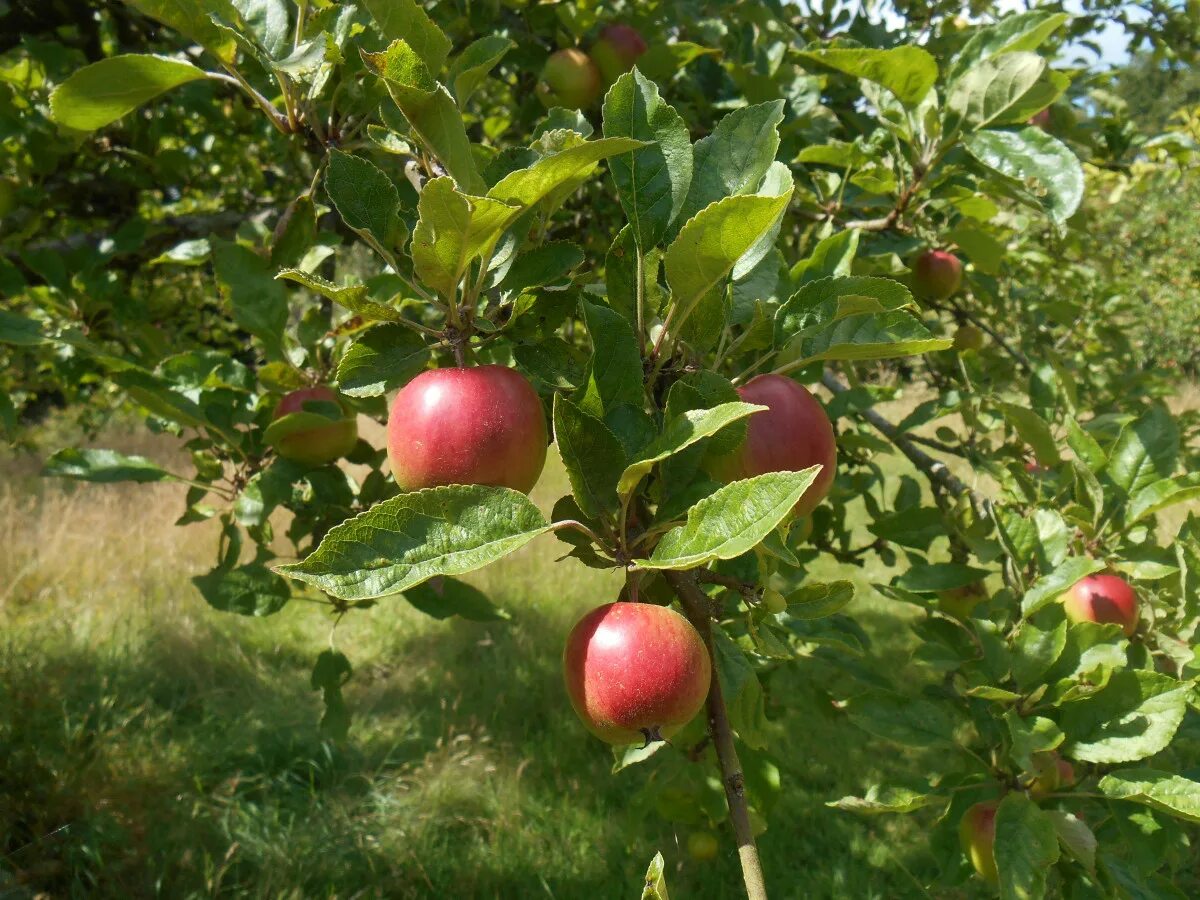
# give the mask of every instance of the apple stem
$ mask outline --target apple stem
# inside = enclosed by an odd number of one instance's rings
[[[717,755],[738,849],[748,900],[768,900],[760,859],[754,838],[744,786],[744,778],[720,685],[711,623],[709,598],[700,590],[694,573],[667,570],[664,574],[673,591],[679,599],[688,618],[700,634],[712,661],[712,670],[707,706],[710,733]]]

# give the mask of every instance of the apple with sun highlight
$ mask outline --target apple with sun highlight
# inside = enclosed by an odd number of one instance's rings
[[[794,508],[794,515],[807,517],[829,492],[835,476],[837,452],[833,428],[822,406],[804,386],[782,375],[764,373],[736,390],[743,402],[769,407],[748,417],[744,442],[734,451],[709,462],[709,473],[719,481],[730,482],[771,472],[799,471],[818,464],[822,467],[815,480]]]
[[[959,837],[964,853],[982,879],[993,884],[998,883],[998,871],[994,855],[995,821],[998,805],[996,801],[983,801],[975,804],[968,809],[960,821],[959,828]]]
[[[668,738],[700,712],[708,693],[711,675],[711,658],[698,632],[686,618],[671,608],[648,603],[616,602],[595,608],[580,619],[568,636],[563,658],[566,686],[570,701],[585,726],[600,739],[614,745],[644,744]]]
[[[1079,581],[1060,598],[1067,616],[1072,622],[1116,623],[1122,627],[1126,635],[1132,635],[1137,626],[1139,604],[1137,594],[1129,584],[1118,576],[1107,574],[1094,574],[1085,577]]]
[[[955,255],[946,251],[934,249],[926,251],[920,254],[913,263],[913,286],[918,295],[925,298],[940,301],[948,298],[958,291],[962,283],[962,263]]]
[[[554,52],[545,63],[536,90],[539,97],[547,108],[558,107],[581,110],[590,106],[599,98],[602,88],[601,74],[596,65],[587,54],[576,48],[568,48]]]
[[[546,460],[548,434],[541,400],[527,380],[516,371],[496,364],[473,367],[426,370],[407,384],[392,401],[388,423],[388,452],[392,473],[398,485],[406,491],[451,484],[476,484],[508,487],[527,494],[536,484]]]

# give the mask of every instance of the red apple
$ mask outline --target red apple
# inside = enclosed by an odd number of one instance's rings
[[[1034,126],[1041,128],[1044,130],[1048,130],[1051,123],[1051,113],[1049,107],[1047,107],[1034,114],[1028,121],[1028,124]]]
[[[584,723],[597,737],[611,744],[621,745],[667,738],[689,722],[703,706],[707,695],[711,676],[710,656],[698,632],[684,617],[670,608],[646,603],[617,602],[598,607],[582,617],[569,634],[564,653],[564,671],[567,690],[574,709]]]
[[[326,424],[294,431],[279,439],[276,445],[277,452],[285,458],[311,466],[323,465],[348,454],[354,448],[358,438],[356,421],[352,414],[338,420],[331,420]],[[281,399],[273,414],[273,419],[277,420],[288,414],[305,412],[304,406],[307,402],[333,404],[346,412],[336,392],[328,386],[315,386],[290,392]]]
[[[821,405],[806,388],[790,378],[772,373],[756,377],[738,389],[739,396],[745,402],[769,407],[747,418],[747,436],[738,450],[710,462],[710,473],[720,481],[730,482],[771,472],[802,470],[818,464],[822,467],[814,482],[794,508],[795,515],[808,516],[828,493],[834,479],[836,463],[836,444],[833,428]]]
[[[640,56],[647,52],[647,44],[638,31],[632,27],[624,24],[609,24],[601,30],[599,37],[590,50],[590,55],[601,74],[605,85],[610,85],[623,74],[631,70]]]
[[[583,109],[591,105],[599,98],[602,88],[600,71],[589,56],[577,48],[568,48],[556,52],[550,56],[544,66],[536,91],[546,107],[565,107],[571,109]]]
[[[1058,790],[1072,786],[1075,782],[1075,774],[1073,766],[1068,760],[1064,759],[1056,752],[1036,753],[1033,758],[1033,776],[1029,783],[1029,793],[1035,799],[1040,799]]]
[[[388,451],[393,475],[398,485],[406,491],[447,484],[476,484],[502,486],[528,493],[537,482],[546,460],[547,432],[541,400],[525,378],[515,371],[495,364],[475,367],[426,370],[411,381],[393,399],[388,422]]]
[[[913,264],[913,281],[916,292],[923,297],[935,300],[945,300],[959,290],[962,282],[962,263],[954,254],[941,250],[927,250],[918,256]]]
[[[1138,598],[1132,587],[1124,580],[1114,575],[1106,574],[1093,574],[1083,578],[1061,597],[1067,617],[1073,622],[1084,622],[1115,623],[1121,625],[1127,635],[1132,635],[1138,623]]]
[[[994,801],[984,801],[973,805],[965,813],[959,824],[959,838],[965,854],[981,878],[990,883],[994,884],[998,882],[998,873],[994,854],[995,820],[998,804]]]
[[[717,836],[710,831],[697,831],[689,834],[687,840],[687,848],[689,856],[695,861],[700,862],[710,861],[716,857],[719,851],[719,844]]]

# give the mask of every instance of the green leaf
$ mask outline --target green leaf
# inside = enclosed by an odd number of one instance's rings
[[[1165,479],[1153,482],[1140,490],[1132,497],[1126,515],[1126,522],[1133,524],[1172,506],[1200,498],[1200,476],[1194,473],[1177,479]]]
[[[346,349],[337,366],[336,377],[339,388],[345,394],[355,397],[371,397],[380,396],[401,386],[424,369],[430,357],[430,352],[423,339],[410,329],[398,324],[389,323],[372,327],[360,336]]]
[[[919,354],[947,349],[952,345],[952,340],[934,337],[919,319],[907,312],[897,311],[851,315],[837,319],[820,328],[799,334],[792,338],[777,357],[778,365],[796,369],[817,361],[885,359]]]
[[[786,518],[816,477],[821,467],[814,466],[799,472],[773,472],[730,483],[689,509],[686,523],[671,530],[663,536],[649,560],[639,561],[639,567],[653,569],[689,569],[720,559],[730,559],[749,551]]]
[[[825,802],[827,806],[862,815],[901,814],[913,812],[931,805],[943,803],[945,798],[934,795],[919,793],[903,787],[889,787],[874,785],[869,789],[864,797],[847,796],[835,801]]]
[[[180,242],[148,262],[147,266],[154,266],[166,264],[175,264],[187,266],[197,266],[208,260],[211,250],[209,239],[202,238]]]
[[[446,577],[436,577],[404,591],[404,598],[417,609],[437,619],[444,619],[455,615],[471,621],[504,621],[510,618],[507,613],[495,606],[482,591],[458,579]]]
[[[1029,900],[1045,896],[1047,872],[1060,856],[1057,835],[1053,822],[1025,794],[1014,792],[1007,795],[1000,803],[995,820],[994,852],[1000,881],[1000,895],[1003,900]]]
[[[1039,464],[1046,466],[1053,466],[1059,464],[1061,458],[1058,451],[1057,443],[1047,422],[1030,408],[1008,403],[1001,403],[997,405],[1005,418],[1016,430],[1020,436],[1033,450]]]
[[[778,128],[783,118],[785,104],[782,99],[736,109],[723,117],[709,135],[698,140],[692,148],[693,162],[691,183],[678,221],[682,224],[713,202],[728,197],[755,193],[758,189],[774,161],[780,142]]]
[[[355,285],[340,287],[318,276],[296,269],[285,269],[278,272],[277,278],[294,282],[329,299],[369,322],[387,322],[402,323],[406,321],[399,311],[367,299],[369,288],[365,285]]]
[[[229,22],[236,18],[236,9],[226,0],[124,0],[127,4],[173,29],[183,36],[203,46],[224,62],[233,62],[236,52],[236,46],[233,40],[211,20],[214,15]]]
[[[1006,16],[994,24],[976,29],[950,66],[948,78],[953,81],[964,71],[979,60],[1006,52],[1036,50],[1055,31],[1071,18],[1067,13],[1033,10],[1028,12]]]
[[[552,241],[533,248],[521,254],[512,264],[499,286],[503,290],[525,290],[562,281],[568,277],[570,272],[584,262],[584,253],[577,244],[564,241]]]
[[[601,419],[582,410],[564,395],[555,394],[553,413],[555,439],[572,487],[572,492],[582,512],[591,519],[603,515],[613,516],[618,509],[617,484],[625,459],[625,454],[617,438]]]
[[[1095,867],[1095,856],[1097,845],[1096,837],[1086,823],[1073,814],[1058,810],[1043,810],[1044,814],[1050,819],[1055,829],[1061,846],[1072,857],[1077,860],[1089,871],[1093,871]]]
[[[1161,751],[1170,743],[1186,711],[1190,685],[1154,672],[1127,669],[1115,673],[1105,687],[1086,699],[1066,704],[1060,724],[1067,735],[1066,753],[1074,759],[1103,764],[1129,762],[1143,759]]]
[[[1030,52],[1012,52],[982,60],[974,65],[949,87],[946,102],[947,134],[960,129],[973,130],[983,128],[1002,117],[1013,108],[1038,81],[1046,67],[1046,62],[1042,57]]]
[[[414,269],[423,282],[435,290],[449,303],[456,297],[459,281],[475,259],[490,257],[501,234],[519,215],[521,208],[489,198],[469,196],[457,191],[451,178],[440,177],[429,180],[421,192],[418,208],[419,219],[413,233],[411,248]]]
[[[1074,417],[1067,417],[1066,423],[1067,429],[1067,442],[1077,459],[1087,467],[1090,472],[1097,473],[1103,470],[1108,464],[1108,457],[1094,437],[1081,426]]]
[[[37,321],[21,315],[0,309],[0,342],[20,346],[33,346],[44,343],[47,339],[43,333],[41,325]]]
[[[789,272],[793,284],[804,285],[810,282],[837,276],[842,277],[849,276],[859,246],[861,234],[860,229],[845,229],[821,240],[807,258],[796,263]]]
[[[1011,738],[1011,756],[1016,763],[1026,769],[1033,767],[1032,754],[1050,751],[1058,747],[1066,738],[1056,723],[1047,718],[1039,716],[1022,717],[1013,710],[1009,710],[1003,717]]]
[[[221,295],[231,304],[235,322],[246,331],[259,338],[270,357],[280,359],[284,357],[283,342],[284,330],[287,324],[288,307],[285,288],[275,278],[268,260],[243,245],[223,240],[213,240],[213,268]]]
[[[738,737],[749,747],[760,750],[766,748],[768,724],[765,713],[764,693],[753,664],[736,642],[721,628],[713,628],[713,644],[715,652],[714,664],[729,715],[730,722]]]
[[[1108,473],[1114,483],[1129,496],[1133,496],[1153,483],[1173,475],[1180,446],[1179,428],[1169,413],[1163,406],[1154,406],[1135,421],[1125,426],[1111,452]]]
[[[1200,783],[1179,775],[1150,769],[1141,768],[1117,771],[1104,776],[1099,783],[1099,790],[1110,798],[1130,801],[1142,804],[1193,823],[1200,823]]]
[[[787,614],[796,619],[808,620],[826,617],[839,612],[851,602],[854,596],[854,584],[849,581],[837,581],[830,583],[818,583],[808,584],[787,596]]]
[[[385,80],[390,94],[408,122],[414,134],[441,163],[463,191],[474,194],[483,191],[486,187],[477,170],[474,157],[458,107],[446,89],[436,81],[429,67],[407,41],[398,39],[392,42],[385,51],[377,53],[360,52],[368,70]]]
[[[531,166],[509,173],[487,192],[488,197],[505,202],[517,204],[524,208],[534,207],[563,185],[584,177],[594,169],[598,162],[609,157],[639,149],[645,146],[645,142],[625,137],[605,138],[581,143],[540,159]]]
[[[54,90],[50,98],[51,111],[54,119],[63,125],[81,131],[91,131],[106,126],[171,88],[208,77],[205,72],[188,62],[158,55],[125,54],[106,58],[76,71]]]
[[[472,95],[484,81],[494,66],[512,49],[517,46],[512,40],[501,35],[494,34],[481,37],[470,44],[456,57],[449,70],[447,80],[460,108],[464,108]]]
[[[1027,691],[1035,687],[1042,681],[1042,677],[1060,657],[1067,645],[1068,627],[1066,622],[1060,622],[1053,630],[1045,631],[1028,622],[1024,622],[1013,642],[1012,675],[1019,689]]]
[[[431,72],[436,73],[441,69],[451,48],[451,41],[432,20],[418,0],[364,0],[364,4],[386,41],[403,40]]]
[[[673,313],[672,326],[678,331],[701,304],[722,306],[724,302],[724,283],[738,260],[755,246],[759,239],[771,230],[788,205],[793,191],[789,188],[783,195],[772,197],[755,195],[731,197],[717,201],[704,208],[686,223],[664,254],[665,271],[672,291]],[[723,307],[719,317],[724,324]],[[709,318],[703,310],[700,318]]]
[[[1031,126],[1015,130],[989,130],[976,132],[967,137],[964,144],[969,153],[985,166],[1018,184],[1018,193],[1034,206],[1041,209],[1060,227],[1077,211],[1083,196],[1084,174],[1080,161],[1066,145],[1040,128]]]
[[[873,692],[852,699],[846,707],[850,720],[854,725],[871,735],[903,745],[924,748],[932,746],[954,746],[955,721],[944,706],[927,700],[888,693]]]
[[[389,499],[331,529],[314,552],[300,562],[279,566],[277,572],[311,584],[343,600],[369,599],[403,591],[437,575],[457,575],[478,569],[516,550],[549,529],[549,524],[525,495],[511,489],[474,485],[449,485],[403,494]]]
[[[587,383],[582,395],[575,399],[583,409],[598,418],[605,418],[608,413],[623,403],[641,410],[644,395],[642,360],[633,328],[625,318],[613,310],[584,300],[580,303],[584,320],[593,348]]]
[[[342,694],[342,688],[352,675],[353,669],[348,659],[341,652],[328,648],[320,654],[314,666],[310,679],[312,690],[322,690],[324,711],[320,726],[322,734],[335,740],[344,740],[348,732],[351,717]]]
[[[156,416],[183,426],[196,428],[211,427],[201,407],[182,393],[173,390],[166,384],[143,370],[133,369],[115,372],[112,376],[113,381],[121,387],[136,401]]]
[[[112,450],[65,448],[54,453],[46,462],[43,474],[48,476],[100,483],[111,483],[123,481],[146,483],[168,480],[178,480],[176,476],[145,457],[126,455]]]
[[[1069,557],[1050,573],[1039,578],[1022,598],[1021,609],[1023,617],[1028,618],[1045,606],[1057,600],[1061,595],[1078,581],[1088,575],[1101,571],[1105,568],[1105,562],[1085,557]]]
[[[718,432],[734,422],[766,408],[746,403],[736,402],[723,404],[712,409],[688,410],[670,420],[660,435],[642,451],[638,459],[630,463],[621,474],[616,490],[623,495],[630,493],[655,464]]]
[[[665,863],[661,852],[657,852],[648,867],[644,881],[644,888],[640,900],[669,900],[665,876]]]
[[[193,577],[192,581],[206,601],[214,608],[226,612],[249,616],[267,616],[278,612],[290,600],[290,589],[287,581],[261,565],[252,564],[232,569],[217,568],[203,575]]]
[[[803,51],[796,55],[803,61],[810,61],[854,77],[866,79],[884,87],[906,106],[914,107],[923,100],[937,79],[938,67],[935,58],[922,48],[907,45],[888,49],[835,48]]]
[[[919,564],[911,566],[908,571],[896,577],[892,582],[894,586],[913,593],[932,593],[975,585],[987,577],[989,571],[957,563],[939,563],[937,564]]]
[[[603,103],[603,132],[605,137],[626,137],[651,142],[640,149],[610,158],[609,169],[617,188],[619,198],[638,245],[644,252],[659,242],[683,206],[693,176],[693,157],[687,127],[680,115],[660,97],[658,88],[635,68],[618,79],[608,91]]]
[[[832,276],[809,281],[801,287],[778,308],[774,322],[774,342],[777,347],[784,347],[789,340],[799,335],[812,333],[822,326],[848,315],[870,311],[897,310],[913,304],[913,298],[908,288],[893,279],[869,276]]]
[[[400,227],[398,190],[388,176],[368,160],[335,149],[330,152],[328,168],[325,177],[326,191],[346,225],[387,252],[392,253]]]

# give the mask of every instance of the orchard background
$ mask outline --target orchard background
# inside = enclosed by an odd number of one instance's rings
[[[1195,656],[1200,610],[1200,150],[1199,9],[1195,3],[1036,2],[999,17],[988,3],[878,3],[183,0],[0,2],[0,508],[0,896],[732,897],[1186,897],[1200,894],[1200,665]],[[616,601],[673,624],[608,682],[568,653],[576,694],[627,680],[665,705],[591,727],[618,742],[611,752],[581,725],[564,688],[564,645],[583,613]],[[1101,60],[1098,39],[1128,36],[1130,58]],[[763,383],[800,398],[790,420]],[[668,671],[684,645],[707,666]]]

